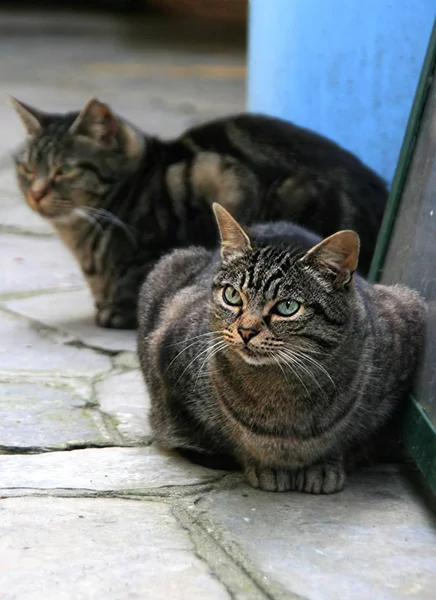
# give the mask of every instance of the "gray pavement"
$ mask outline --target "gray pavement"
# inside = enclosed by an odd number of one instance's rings
[[[155,446],[147,420],[147,395],[137,366],[134,333],[98,329],[94,326],[92,302],[77,266],[46,223],[30,212],[18,194],[10,163],[9,153],[22,140],[23,130],[4,98],[0,102],[0,350],[0,600],[157,599],[175,600],[340,599],[370,600],[434,599],[436,587],[436,542],[434,514],[412,479],[395,466],[383,466],[354,474],[342,494],[326,497],[263,493],[247,487],[239,474],[213,471],[191,464]],[[41,108],[61,110],[77,109],[93,94],[147,130],[170,137],[193,123],[244,108],[244,47],[230,31],[207,31],[204,26],[185,28],[156,20],[130,22],[103,14],[0,12],[0,73],[3,91]]]

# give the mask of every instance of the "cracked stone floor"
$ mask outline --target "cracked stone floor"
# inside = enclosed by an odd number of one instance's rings
[[[9,154],[23,138],[21,126],[4,98],[0,98],[0,531],[0,600],[102,599],[241,600],[304,598],[309,600],[342,599],[370,600],[434,599],[436,587],[436,539],[431,504],[413,477],[392,465],[353,474],[343,494],[327,497],[261,493],[246,486],[239,475],[207,470],[155,448],[147,421],[147,396],[137,367],[134,333],[97,329],[93,324],[93,307],[77,266],[46,223],[30,212],[17,192]],[[130,21],[102,13],[4,12],[0,13],[0,72],[2,91],[43,109],[78,109],[92,94],[112,104],[119,112],[150,131],[171,135],[198,121],[244,108],[244,47],[229,27],[217,32],[199,26],[187,28],[154,19]]]

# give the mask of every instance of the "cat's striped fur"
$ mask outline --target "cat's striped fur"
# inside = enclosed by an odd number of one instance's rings
[[[386,424],[407,396],[423,341],[426,306],[416,293],[403,286],[372,285],[353,273],[357,265],[358,237],[353,231],[342,231],[321,242],[317,237],[289,223],[253,227],[251,241],[227,212],[216,208],[222,239],[222,254],[199,248],[177,250],[161,260],[147,279],[140,293],[138,348],[142,370],[151,396],[151,422],[157,441],[163,446],[210,454],[229,454],[241,465],[250,484],[271,491],[297,490],[313,493],[332,493],[344,487],[346,461]],[[294,312],[286,317],[277,311],[285,299]],[[228,293],[240,303],[229,305]]]
[[[368,270],[385,204],[387,193],[384,183],[354,156],[324,138],[283,121],[257,115],[239,115],[211,122],[188,131],[178,139],[165,141],[144,134],[116,115],[105,105],[93,98],[80,113],[46,114],[14,100],[14,105],[30,135],[16,158],[19,185],[31,208],[50,220],[79,262],[95,298],[98,322],[103,326],[134,327],[138,289],[145,275],[161,255],[173,248],[197,244],[212,247],[216,242],[216,231],[211,208],[212,202],[219,202],[243,223],[283,220],[291,220],[326,236],[342,228],[353,228],[360,234],[362,242],[361,269],[364,274]]]

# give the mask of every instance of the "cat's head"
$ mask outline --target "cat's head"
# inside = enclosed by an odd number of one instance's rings
[[[249,364],[291,363],[304,366],[308,359],[303,359],[302,354],[314,357],[319,354],[329,353],[339,342],[349,322],[355,299],[353,275],[357,267],[359,250],[359,236],[353,231],[347,230],[341,231],[327,238],[308,250],[287,247],[259,246],[252,244],[248,236],[228,212],[218,204],[214,204],[214,210],[220,233],[222,263],[213,283],[213,302],[211,314],[211,326],[213,330],[221,333],[229,349],[234,351]]]
[[[27,139],[15,157],[16,170],[19,186],[29,206],[45,218],[62,221],[67,221],[99,206],[102,198],[125,170],[136,163],[142,152],[143,146],[143,137],[131,126],[114,114],[109,107],[93,98],[88,101],[81,112],[58,114],[45,113],[11,98],[11,102],[25,127],[27,134]]]

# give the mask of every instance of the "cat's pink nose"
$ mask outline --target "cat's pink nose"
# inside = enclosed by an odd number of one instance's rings
[[[43,190],[31,190],[30,193],[31,198],[36,202],[37,202],[42,199],[45,195],[46,194],[46,190],[45,189]]]
[[[244,343],[247,344],[254,337],[260,333],[259,329],[258,329],[254,327],[248,327],[238,326],[237,330]]]

